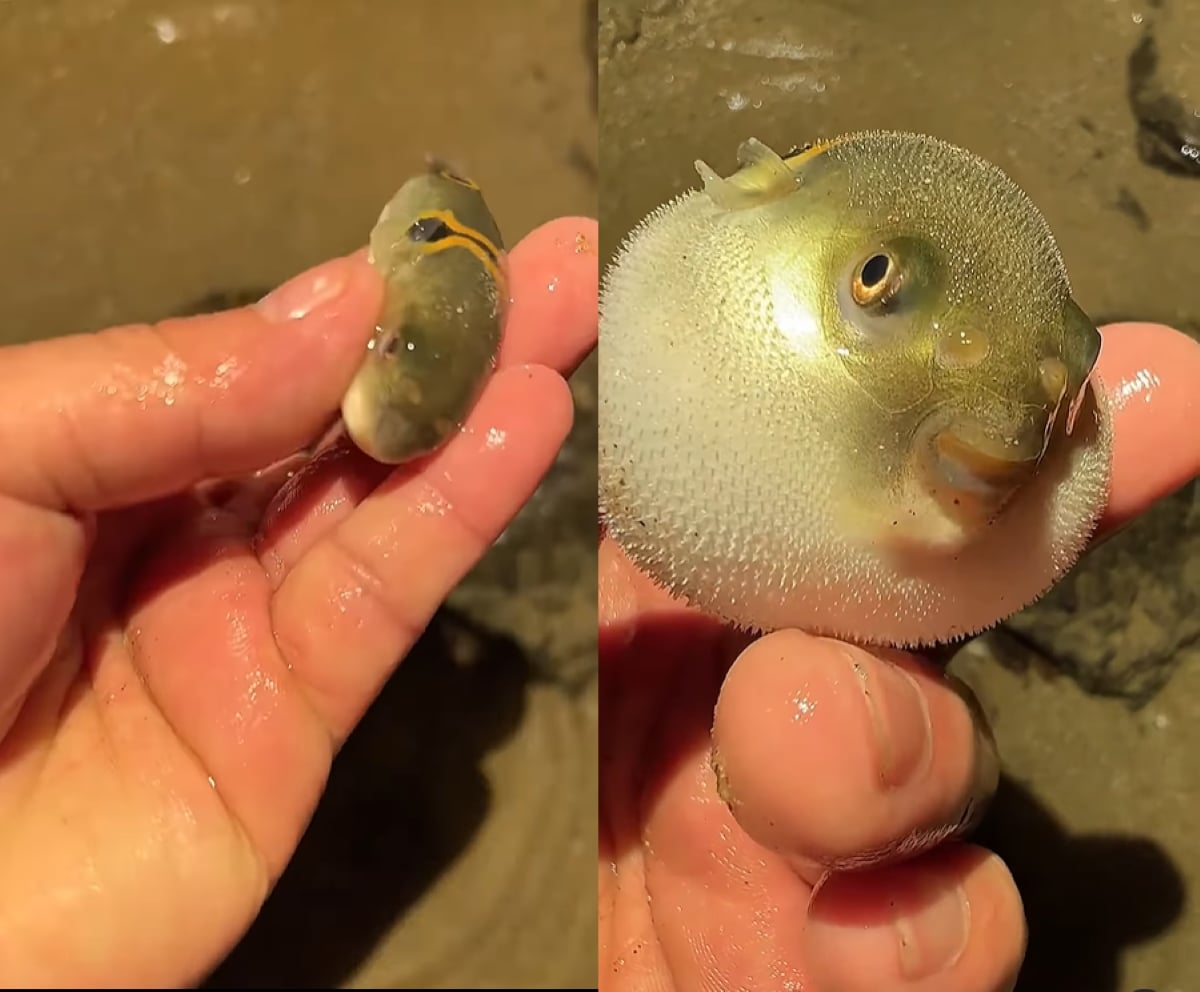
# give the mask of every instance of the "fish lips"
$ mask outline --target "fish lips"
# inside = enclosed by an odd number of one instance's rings
[[[1098,330],[1073,301],[1068,301],[1063,345],[1058,354],[1043,357],[1036,368],[1036,387],[1018,413],[996,424],[971,413],[958,414],[946,411],[928,417],[919,429],[927,475],[935,494],[947,496],[950,506],[962,513],[979,513],[992,518],[1037,472],[1061,423],[1067,436],[1073,433],[1085,401],[1103,340]]]

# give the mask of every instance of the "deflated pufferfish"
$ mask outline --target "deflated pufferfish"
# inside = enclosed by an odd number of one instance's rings
[[[968,152],[928,136],[862,131],[780,156],[752,138],[738,149],[739,170],[726,179],[697,161],[703,185],[654,210],[629,236],[606,275],[600,299],[600,508],[609,533],[647,575],[695,606],[753,631],[792,627],[867,643],[914,647],[954,640],[990,627],[1043,594],[1081,555],[1107,500],[1111,458],[1110,422],[1104,397],[1088,384],[1100,347],[1100,333],[1071,297],[1065,267],[1047,223],[1025,194],[997,168]]]

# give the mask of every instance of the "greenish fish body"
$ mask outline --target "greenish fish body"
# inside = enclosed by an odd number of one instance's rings
[[[508,294],[503,243],[497,226],[477,185],[435,162],[428,171],[407,181],[383,210],[369,237],[369,259],[386,280],[385,300],[369,350],[343,398],[342,417],[348,434],[357,446],[377,461],[395,465],[437,450],[464,422],[492,371],[501,339]]]
[[[725,178],[698,161],[702,185],[653,211],[626,239],[602,286],[600,336],[600,497],[607,529],[638,565],[670,591],[747,629],[793,627],[867,642],[911,646],[951,640],[988,627],[1043,593],[1080,555],[1107,499],[1111,438],[1103,396],[1089,387],[1100,344],[1099,332],[1072,298],[1063,261],[1043,215],[1000,170],[966,151],[924,135],[863,131],[780,155],[751,138],[740,147],[738,169]]]

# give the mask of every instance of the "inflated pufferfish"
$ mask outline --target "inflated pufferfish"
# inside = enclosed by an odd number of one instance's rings
[[[503,240],[478,186],[434,160],[426,172],[407,181],[384,208],[369,237],[369,259],[386,280],[384,303],[367,354],[342,400],[342,421],[355,445],[379,462],[396,465],[435,450],[464,422],[492,371],[501,338],[508,295]]]
[[[1107,405],[1089,381],[1100,347],[1099,331],[1071,298],[1066,271],[1048,225],[1030,200],[1001,171],[970,153],[929,136],[862,131],[779,156],[754,138],[740,146],[737,172],[725,179],[697,161],[703,185],[654,210],[627,238],[606,276],[601,295],[599,413],[601,511],[609,532],[648,575],[691,604],[753,631],[792,627],[867,643],[914,647],[950,641],[993,625],[1043,594],[1080,556],[1107,500],[1112,446]]]

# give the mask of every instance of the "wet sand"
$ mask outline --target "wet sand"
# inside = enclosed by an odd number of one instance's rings
[[[383,204],[429,153],[448,158],[482,184],[509,245],[553,216],[596,213],[596,126],[585,0],[527,0],[520,5],[438,0],[14,0],[0,5],[0,288],[7,316],[0,341],[14,342],[241,303],[311,264],[362,245]],[[261,987],[585,987],[595,982],[595,481],[594,366],[585,366],[574,382],[580,413],[571,442],[534,503],[452,599],[339,756],[327,795],[298,854],[254,928],[210,984]]]
[[[787,0],[603,0],[600,39],[602,264],[633,224],[652,207],[697,181],[692,162],[700,158],[727,175],[739,142],[752,135],[778,149],[861,127],[926,131],[967,147],[1003,166],[1045,211],[1067,261],[1078,301],[1099,321],[1138,318],[1200,329],[1200,287],[1192,261],[1200,222],[1200,185],[1186,153],[1177,169],[1147,159],[1147,130],[1180,159],[1157,119],[1178,113],[1187,129],[1200,99],[1195,0],[1083,0],[958,4],[936,0],[792,3]],[[1006,773],[1002,792],[980,835],[1009,859],[1026,901],[1032,935],[1021,991],[1125,992],[1140,987],[1172,992],[1200,987],[1200,909],[1187,895],[1200,879],[1200,763],[1200,540],[1200,488],[1193,485],[1087,559],[1051,600],[961,652],[951,666],[976,688],[995,725]],[[1147,83],[1146,37],[1157,27],[1159,65]],[[1173,102],[1161,99],[1156,87],[1171,88]]]

